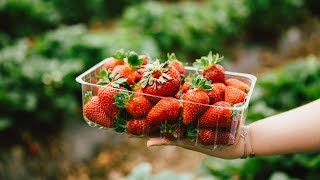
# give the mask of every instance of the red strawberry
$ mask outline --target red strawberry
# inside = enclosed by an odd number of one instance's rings
[[[196,62],[193,63],[194,67],[196,67],[203,70],[203,76],[214,83],[215,82],[220,82],[224,83],[225,81],[225,71],[223,67],[221,65],[217,64],[216,63],[220,62],[223,58],[224,57],[219,57],[219,54],[212,55],[212,54],[211,50],[208,55],[209,56],[204,56],[200,58],[202,59],[197,59]]]
[[[146,65],[148,63],[148,59],[149,59],[147,55],[141,55],[138,57],[142,59],[142,65]]]
[[[175,140],[184,138],[184,128],[181,124],[180,126],[177,124],[171,124],[165,123],[161,125],[161,133],[163,136],[165,138],[171,141],[175,141]]]
[[[114,126],[114,123],[112,119],[107,115],[106,114],[102,108],[100,103],[99,101],[99,97],[97,96],[93,96],[84,106],[83,111],[84,109],[84,116],[91,121],[101,125],[109,128]]]
[[[225,89],[225,85],[222,83],[214,83],[210,86],[212,86],[212,89],[208,92],[207,93],[210,99],[210,104],[214,104],[216,102],[225,100],[224,99],[224,92],[223,85]]]
[[[181,91],[183,92],[181,93],[186,93],[190,88],[192,84],[190,83],[192,82],[185,82],[182,86]]]
[[[98,95],[102,109],[106,112],[107,115],[114,119],[115,118],[117,117],[119,113],[118,109],[115,105],[115,102],[114,97],[120,90],[114,88],[110,85],[105,85],[107,86],[100,87],[98,91]]]
[[[185,73],[185,69],[184,66],[181,61],[177,60],[177,59],[174,53],[169,54],[168,52],[167,56],[169,61],[170,61],[170,65],[174,67],[180,74],[184,74]]]
[[[246,93],[243,91],[239,89],[232,86],[227,86],[225,90],[225,101],[234,104],[240,103],[245,101],[246,97]]]
[[[113,70],[116,66],[125,64],[123,60],[126,56],[122,48],[121,50],[119,50],[112,56],[114,57],[111,57],[106,60],[105,67],[106,70]]]
[[[217,131],[210,129],[200,129],[199,131],[199,135],[198,137],[201,144],[206,145],[221,145],[234,144],[234,140],[235,140],[234,136],[228,132]]]
[[[159,125],[167,121],[171,123],[178,121],[179,115],[180,117],[181,108],[180,103],[177,99],[170,97],[167,97],[163,98],[150,110],[146,117],[146,120],[149,125]]]
[[[227,80],[226,81],[226,85],[228,86],[232,86],[241,90],[245,92],[248,92],[250,88],[247,84],[237,79],[232,78]]]
[[[213,106],[206,110],[204,114],[200,117],[199,122],[199,127],[204,128],[224,127],[230,127],[231,123],[231,119],[230,118],[232,114],[232,110],[229,108],[233,107],[228,103],[223,101],[221,101],[214,103]]]
[[[183,105],[182,116],[184,124],[188,125],[195,121],[204,111],[209,108],[209,106],[205,106],[209,104],[210,100],[205,90],[209,90],[211,89],[211,85],[209,81],[208,81],[200,75],[194,74],[196,75],[191,75],[191,82],[192,84],[191,89],[186,92],[183,96],[183,101],[184,99]]]
[[[144,135],[148,134],[150,129],[145,119],[131,119],[127,124],[127,132],[135,135]]]
[[[218,90],[220,94],[220,95],[222,98],[223,100],[225,97],[225,91],[226,85],[223,83],[213,83],[213,87],[214,85]]]
[[[128,84],[132,85],[133,84],[136,82],[136,77],[135,70],[134,70],[128,65],[120,65],[118,66],[117,66],[113,69],[112,73],[117,74],[121,77],[127,79]]]
[[[116,94],[114,98],[115,98],[115,105],[120,108],[125,108],[129,114],[130,114],[134,117],[143,117],[147,115],[147,113],[151,110],[153,106],[145,96],[141,94],[137,93],[130,93],[126,91],[121,91]]]
[[[151,64],[147,64],[145,67],[147,72],[144,72],[143,77],[141,81],[141,85],[143,92],[147,94],[154,95],[154,96],[149,96],[147,96],[147,98],[155,102],[159,101],[160,99],[161,98],[153,97],[156,96],[169,97],[174,97],[179,90],[180,88],[181,80],[179,72],[174,68],[170,66],[168,61],[161,64],[158,60]]]
[[[139,74],[135,71],[142,65],[143,61],[141,58],[139,58],[138,54],[132,51],[130,53],[129,51],[127,58],[124,60],[127,60],[125,64],[124,65],[120,65],[115,67],[112,72],[114,74],[116,74],[123,78],[127,78],[127,82],[131,85],[137,82],[137,78]]]
[[[112,70],[117,66],[125,64],[123,62],[123,60],[116,59],[112,57],[111,57],[107,59],[105,63],[105,65],[104,65],[106,70]]]

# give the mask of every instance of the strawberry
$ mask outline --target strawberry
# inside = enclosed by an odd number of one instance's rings
[[[123,62],[123,60],[116,59],[112,57],[111,57],[107,59],[106,60],[106,61],[104,65],[106,70],[112,70],[117,66],[125,64]]]
[[[114,96],[121,90],[113,88],[111,85],[105,85],[107,86],[100,87],[98,91],[98,96],[100,100],[100,103],[102,108],[106,113],[109,116],[114,119],[115,118],[119,115],[119,111],[115,104]]]
[[[226,85],[223,83],[213,83],[213,87],[214,85],[218,90],[220,94],[220,95],[222,98],[223,100],[225,97],[225,91]]]
[[[243,91],[239,89],[232,86],[227,86],[225,90],[225,101],[233,104],[241,103],[245,101],[246,97],[246,93]]]
[[[167,121],[171,123],[176,122],[178,119],[180,115],[181,109],[180,102],[176,99],[172,97],[167,97],[163,98],[150,110],[146,117],[146,120],[149,125],[159,125]]]
[[[145,96],[141,94],[137,93],[130,93],[127,91],[121,91],[116,94],[114,98],[115,100],[115,105],[120,108],[125,108],[129,114],[130,114],[134,117],[142,117],[146,116],[148,112],[152,109],[153,106]]]
[[[148,134],[150,129],[145,119],[132,119],[128,121],[127,126],[127,132],[135,135],[144,135]]]
[[[183,96],[182,99],[184,100],[183,105],[182,116],[182,120],[186,125],[190,124],[196,120],[209,106],[205,106],[210,103],[210,100],[206,92],[206,90],[211,90],[211,85],[209,81],[208,81],[200,75],[198,74],[191,74],[191,89],[186,92]]]
[[[123,59],[126,57],[125,53],[123,49],[122,49],[120,50],[119,50],[111,57],[107,59],[104,65],[106,70],[113,70],[116,66],[121,65],[125,64],[124,63]]]
[[[191,83],[191,82],[186,81],[182,86],[181,91],[182,93],[186,93],[190,88],[192,84]]]
[[[234,136],[228,132],[216,131],[212,129],[200,129],[199,131],[199,135],[198,137],[201,144],[206,145],[222,145],[233,144],[235,139],[234,140]]]
[[[142,60],[142,65],[144,65],[148,64],[148,60],[151,59],[146,55],[139,55],[139,58],[143,59]]]
[[[181,61],[179,61],[176,57],[174,53],[169,54],[168,52],[167,56],[169,61],[170,61],[170,65],[173,66],[182,76],[185,72],[185,70],[184,66]]]
[[[221,101],[214,103],[213,106],[206,110],[204,114],[200,117],[198,124],[199,124],[199,127],[204,128],[224,127],[230,127],[231,123],[231,119],[230,118],[232,114],[232,110],[231,109],[229,109],[233,107],[228,103],[223,101]]]
[[[231,78],[227,80],[226,81],[226,85],[228,86],[232,86],[241,90],[245,92],[248,92],[250,88],[247,84],[237,79]]]
[[[181,80],[179,72],[173,67],[169,65],[169,63],[167,60],[165,63],[161,63],[157,60],[151,64],[148,64],[145,66],[146,72],[144,72],[142,80],[140,81],[141,83],[142,91],[147,94],[154,95],[152,96],[147,96],[147,98],[154,102],[156,102],[160,100],[160,98],[153,96],[170,97],[174,97],[179,90],[180,88]]]
[[[175,140],[184,138],[184,127],[182,125],[180,126],[177,124],[168,124],[166,121],[165,123],[161,125],[161,133],[163,137],[171,141],[175,141]]]
[[[214,83],[210,86],[212,86],[212,89],[206,93],[208,94],[210,100],[210,104],[214,104],[216,102],[224,100],[224,89],[222,89],[223,85],[224,87],[226,86],[222,83]]]
[[[122,78],[127,78],[127,81],[129,85],[135,84],[137,81],[138,72],[136,70],[142,65],[143,61],[141,58],[139,58],[138,54],[133,51],[132,51],[128,53],[127,58],[124,59],[127,60],[124,65],[120,65],[115,67],[112,72],[113,74],[117,74]]]
[[[118,117],[117,117],[115,121],[115,128],[114,128],[116,132],[121,132],[119,133],[126,132],[135,135],[145,135],[149,134],[150,130],[150,128],[146,122],[146,120],[142,118],[134,118],[127,121],[125,119]]]
[[[114,125],[114,123],[112,119],[107,115],[106,114],[102,108],[98,96],[92,96],[87,94],[85,98],[87,102],[85,104],[83,109],[84,111],[84,116],[88,119],[93,122],[109,128],[113,127]]]
[[[98,95],[102,109],[106,112],[107,115],[114,119],[115,118],[119,115],[118,108],[117,108],[114,103],[114,95],[121,90],[118,88],[123,88],[123,86],[127,84],[126,83],[127,79],[121,78],[117,75],[113,74],[109,71],[101,70],[99,75],[97,77],[100,79],[98,85],[102,85],[103,86],[98,86]]]
[[[203,76],[209,80],[210,80],[213,82],[211,83],[220,82],[224,83],[225,81],[225,71],[222,65],[216,64],[217,63],[221,61],[222,61],[223,57],[219,57],[219,54],[212,55],[212,54],[211,50],[208,55],[209,56],[204,56],[200,58],[202,59],[196,59],[196,62],[193,63],[193,66],[203,70]]]

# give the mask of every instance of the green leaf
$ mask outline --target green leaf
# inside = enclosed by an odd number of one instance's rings
[[[117,107],[122,108],[126,108],[128,102],[132,99],[133,99],[134,95],[134,93],[130,93],[126,91],[121,91],[117,93],[116,93],[115,97],[114,95],[115,104]]]
[[[136,52],[132,51],[130,52],[129,53],[128,58],[128,62],[131,68],[132,67],[134,69],[138,68],[141,64],[142,66],[143,59],[141,58],[139,58],[139,56]]]
[[[93,96],[92,91],[87,91],[84,96],[84,104],[86,104],[92,97]]]
[[[126,56],[126,54],[124,50],[122,49],[121,49],[117,51],[116,52],[113,56],[113,58],[117,59],[118,60],[123,60]]]
[[[114,130],[117,132],[121,133],[126,132],[127,127],[126,126],[127,122],[124,118],[118,117],[115,119],[115,126]]]
[[[173,60],[177,60],[175,53],[170,53],[172,54],[167,53],[167,56],[168,60],[173,61]]]

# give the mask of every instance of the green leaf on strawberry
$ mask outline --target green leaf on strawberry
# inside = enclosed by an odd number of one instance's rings
[[[126,122],[125,118],[117,117],[115,120],[115,125],[114,130],[117,132],[121,133],[126,132],[127,126],[127,120]]]
[[[224,57],[223,56],[219,56],[219,55],[217,52],[214,56],[212,53],[212,52],[211,50],[207,56],[203,56],[199,59],[196,59],[196,62],[193,63],[193,66],[198,68],[201,69],[206,69],[214,64],[216,64],[222,61]]]
[[[118,60],[123,60],[126,56],[126,54],[123,49],[121,49],[117,51],[116,52],[112,57]]]

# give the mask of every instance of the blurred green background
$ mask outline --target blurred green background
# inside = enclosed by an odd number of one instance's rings
[[[212,51],[218,52],[226,57],[224,65],[228,71],[237,71],[255,74],[259,78],[248,112],[247,123],[293,108],[320,98],[320,1],[310,0],[228,0],[221,1],[209,0],[161,0],[157,1],[145,0],[67,0],[0,0],[0,179],[52,179],[218,179],[320,179],[320,153],[304,153],[230,161],[197,155],[196,160],[189,160],[195,153],[173,147],[146,151],[145,140],[135,141],[87,126],[82,118],[81,99],[81,86],[74,81],[75,77],[84,71],[121,48],[149,54],[153,57],[165,58],[167,52],[175,52],[178,58],[186,64],[191,64],[195,59]],[[191,166],[182,166],[189,162]]]

